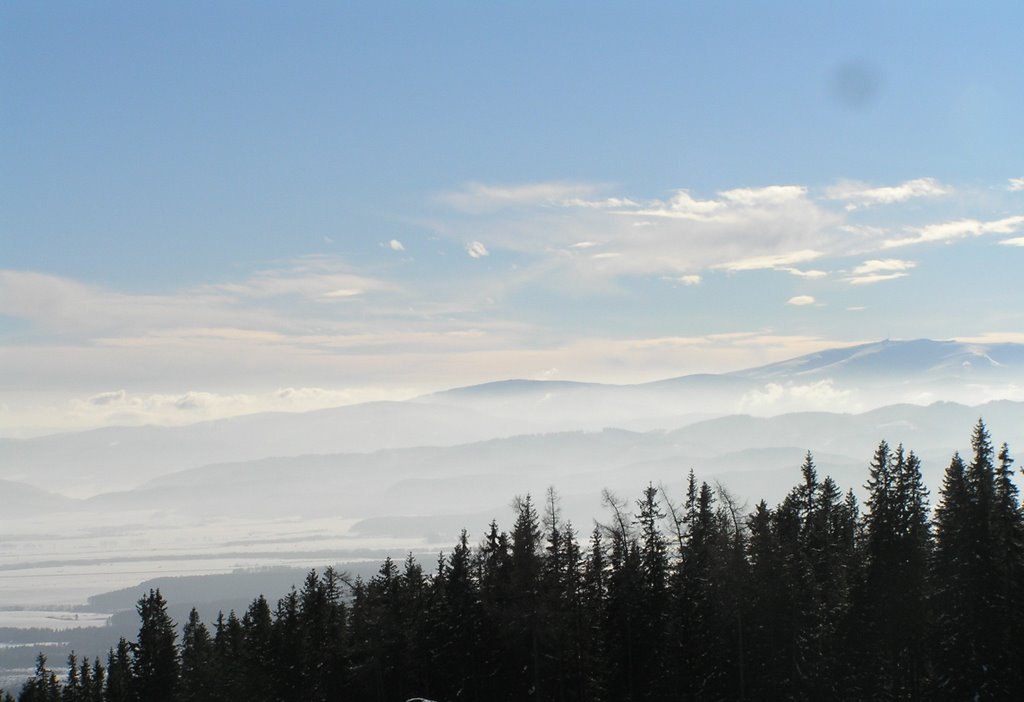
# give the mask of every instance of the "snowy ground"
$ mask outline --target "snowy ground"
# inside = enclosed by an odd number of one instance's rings
[[[0,626],[61,628],[102,625],[107,613],[69,612],[86,604],[88,596],[135,585],[153,577],[225,573],[238,569],[271,566],[317,567],[364,557],[376,558],[383,549],[402,554],[406,550],[429,545],[406,540],[353,538],[347,535],[354,520],[338,519],[226,519],[211,521],[190,521],[160,513],[85,514],[78,512],[15,520],[0,520]]]

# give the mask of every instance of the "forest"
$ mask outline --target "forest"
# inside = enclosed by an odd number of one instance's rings
[[[687,490],[678,502],[651,483],[634,502],[605,493],[605,518],[583,534],[560,516],[558,495],[551,489],[539,505],[529,495],[516,501],[517,517],[508,532],[493,521],[477,543],[464,531],[454,547],[431,564],[385,560],[374,578],[353,580],[331,568],[309,572],[303,583],[273,605],[260,595],[243,613],[222,613],[208,626],[195,610],[181,628],[171,620],[159,589],[138,600],[139,632],[135,641],[120,640],[103,661],[71,658],[56,672],[41,654],[34,674],[11,702],[154,702],[394,700],[549,700],[553,702],[671,700],[1013,700],[1024,684],[1024,518],[1008,446],[995,447],[982,420],[971,433],[971,455],[953,454],[934,502],[921,477],[920,461],[913,451],[881,441],[867,467],[864,504],[817,471],[808,452],[798,482],[779,505],[741,506],[724,488],[699,482],[691,470]]]

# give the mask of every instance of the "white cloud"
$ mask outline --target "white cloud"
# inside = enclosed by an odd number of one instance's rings
[[[783,271],[795,276],[807,279],[817,279],[827,277],[828,273],[824,271],[812,269],[810,270],[803,270],[793,267],[781,267],[777,269]]]
[[[321,297],[330,299],[345,298],[350,298],[360,296],[365,292],[361,289],[355,288],[343,288],[324,293]]]
[[[741,188],[724,191],[719,194],[726,200],[747,207],[774,206],[789,204],[806,198],[807,188],[803,186],[786,185],[784,186],[770,186],[758,188]]]
[[[489,252],[485,245],[478,241],[473,241],[466,244],[465,248],[469,256],[476,259],[488,256]]]
[[[917,228],[915,236],[883,241],[883,248],[893,248],[908,245],[950,240],[972,236],[980,236],[986,234],[1011,234],[1024,227],[1024,215],[1017,215],[996,220],[982,221],[975,219],[965,219],[929,225]]]
[[[865,261],[856,267],[845,280],[853,285],[863,285],[876,283],[899,278],[907,276],[910,269],[916,268],[916,262],[898,259],[874,259]]]
[[[1024,237],[1015,237],[1017,238],[1006,239],[998,242],[1003,245],[1013,246],[1024,247]]]
[[[801,250],[792,252],[747,258],[720,264],[713,266],[715,268],[724,269],[732,272],[771,269],[781,269],[792,273],[795,269],[790,268],[791,264],[802,263],[819,258],[823,255],[820,251],[808,250]]]
[[[258,393],[222,393],[202,391],[187,391],[179,393],[131,393],[121,390],[104,392],[84,399],[72,398],[65,403],[48,409],[70,428],[84,428],[114,423],[122,425],[141,425],[145,424],[178,425],[262,412],[303,412],[383,399],[394,400],[407,399],[416,393],[410,390],[384,390],[360,388],[340,389],[310,387],[284,388]]]
[[[813,296],[805,295],[801,295],[790,298],[787,302],[787,304],[797,306],[803,306],[812,305],[817,302]]]
[[[460,191],[443,194],[441,199],[457,209],[468,212],[477,213],[507,207],[529,205],[556,205],[567,201],[580,202],[596,190],[595,186],[586,184],[555,182],[538,183],[504,186],[471,183]]]
[[[700,220],[705,220],[725,206],[722,202],[711,200],[698,200],[692,197],[687,190],[679,190],[666,202],[655,201],[637,210],[623,210],[622,214],[657,217]]]
[[[826,195],[828,199],[848,202],[848,209],[867,206],[897,203],[920,197],[937,197],[950,194],[953,189],[943,185],[933,178],[921,178],[907,181],[896,186],[872,187],[853,181],[845,181],[826,189]]]
[[[394,251],[404,251],[405,248],[402,242],[396,239],[391,239],[388,243],[389,248]]]
[[[774,414],[797,410],[822,409],[836,412],[838,407],[848,411],[858,411],[862,408],[851,391],[836,388],[830,378],[807,385],[785,385],[770,383],[759,389],[746,394],[740,402],[739,411],[757,414],[765,413]]]
[[[897,279],[907,276],[907,272],[896,272],[885,274],[873,274],[847,278],[846,281],[853,285],[865,285]]]
[[[710,221],[723,217],[728,217],[730,209],[784,206],[806,198],[807,190],[804,186],[769,186],[760,188],[741,188],[719,192],[720,199],[702,200],[696,199],[686,190],[679,190],[666,202],[654,201],[647,203],[639,209],[621,210],[619,214],[624,214],[701,221]]]
[[[570,198],[559,202],[560,205],[566,207],[576,207],[598,209],[608,209],[631,208],[639,206],[638,202],[630,198],[620,198],[612,197],[598,200],[592,200],[580,198]]]
[[[258,271],[242,281],[199,287],[200,292],[234,296],[238,298],[257,299],[294,296],[311,300],[352,295],[337,291],[389,291],[397,288],[391,283],[364,275],[337,257],[329,256],[306,256],[291,261],[279,267]]]
[[[1008,184],[1007,189],[1014,192],[1019,191],[1024,191],[1024,177],[1019,178],[1010,178]]]
[[[469,216],[453,216],[433,224],[440,236],[468,242],[486,227],[488,248],[513,251],[533,258],[522,267],[535,269],[529,283],[544,281],[555,287],[570,287],[575,290],[607,289],[607,281],[630,276],[676,277],[716,267],[735,268],[729,264],[781,267],[810,260],[833,248],[848,246],[839,228],[843,215],[809,198],[806,186],[782,185],[724,190],[707,199],[679,189],[666,200],[609,196],[598,186],[571,186],[592,192],[586,197],[563,197],[566,185],[541,184],[495,189],[479,186],[448,196],[447,201],[461,203],[467,198],[486,196],[492,200],[515,201],[519,206],[496,212],[475,211]],[[620,256],[599,258],[572,255],[599,245]],[[768,264],[756,264],[756,260],[768,256]]]
[[[916,263],[912,261],[897,259],[875,259],[865,261],[854,269],[853,275],[865,275],[883,272],[906,271],[916,267]]]
[[[1024,332],[1012,331],[1014,332],[990,332],[973,336],[965,336],[955,337],[955,340],[966,343],[991,344],[1009,343],[1020,344],[1024,344]]]
[[[676,281],[682,285],[687,286],[693,286],[700,285],[702,281],[702,277],[700,275],[692,274],[676,277]]]

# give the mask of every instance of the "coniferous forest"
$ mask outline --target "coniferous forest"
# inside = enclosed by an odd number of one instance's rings
[[[517,501],[517,518],[508,532],[493,522],[477,544],[464,533],[449,553],[428,564],[385,561],[373,579],[352,581],[332,569],[309,573],[302,585],[274,605],[258,596],[244,613],[221,615],[208,627],[194,610],[179,634],[160,591],[151,591],[137,603],[141,624],[136,641],[121,640],[104,661],[70,659],[59,678],[43,657],[17,699],[26,702],[403,700],[419,697],[435,700],[915,700],[1016,699],[1024,685],[1024,519],[1008,448],[995,448],[982,421],[973,431],[971,456],[953,455],[934,501],[923,484],[918,456],[902,447],[879,443],[867,471],[865,504],[818,472],[808,453],[798,483],[778,506],[741,507],[725,490],[691,479],[679,503],[652,485],[631,503],[606,494],[606,520],[587,534],[562,521],[554,491],[539,504],[528,497]]]

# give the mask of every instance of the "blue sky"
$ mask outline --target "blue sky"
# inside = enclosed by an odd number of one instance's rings
[[[137,421],[177,422],[263,409],[301,409],[510,377],[632,381],[753,365],[832,345],[884,338],[1023,339],[1024,307],[1019,279],[1024,263],[1024,89],[1020,3],[522,3],[10,3],[0,12],[0,434]]]

